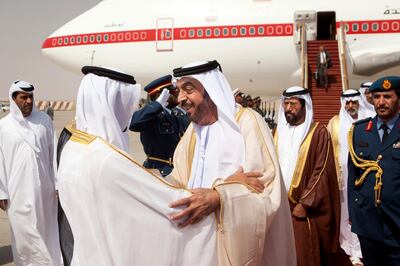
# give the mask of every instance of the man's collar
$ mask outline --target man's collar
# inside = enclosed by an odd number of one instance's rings
[[[397,116],[395,116],[391,119],[385,123],[391,131],[394,126],[396,122],[400,115],[400,114],[397,114]],[[384,123],[378,115],[377,117],[377,126],[378,130],[380,128],[383,123],[384,125]]]

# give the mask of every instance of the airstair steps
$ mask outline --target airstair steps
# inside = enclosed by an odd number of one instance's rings
[[[310,90],[312,96],[314,113],[314,121],[317,121],[327,125],[330,119],[335,115],[339,113],[340,107],[340,95],[342,91],[342,80],[340,66],[338,46],[338,42],[335,40],[326,40],[322,41],[307,41],[307,49],[309,69],[308,89]],[[323,45],[330,55],[333,63],[332,67],[328,69],[328,77],[329,85],[327,89],[318,86],[317,82],[314,77],[314,74],[317,70],[317,56],[319,52],[319,47]]]

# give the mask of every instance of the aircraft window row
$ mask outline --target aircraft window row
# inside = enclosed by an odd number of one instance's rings
[[[92,35],[88,36],[88,35],[83,36],[60,37],[62,38],[53,39],[52,44],[53,46],[60,45],[58,46],[72,44],[89,43],[87,42],[94,43],[95,41],[98,43],[103,42],[101,41],[108,42],[109,40],[114,41],[122,41],[139,40],[140,36],[140,40],[144,40],[148,37],[146,32],[140,32],[140,34],[137,32],[130,33],[128,32],[126,33],[121,33],[115,34],[117,33],[112,33],[111,36],[108,34],[101,35],[103,34]],[[169,38],[171,37],[171,32],[169,31],[165,31],[166,37]]]
[[[385,21],[381,23],[376,22],[370,23],[366,22],[360,23],[353,23],[351,24],[351,28],[352,32],[368,32],[371,30],[375,32],[380,30],[383,31],[398,31],[400,28],[400,23],[397,21],[392,21],[391,23],[387,21]],[[348,33],[349,29],[349,25],[347,24],[346,24],[346,30]]]
[[[256,33],[260,35],[264,35],[265,31],[265,26],[260,26],[256,27],[252,26],[248,28],[246,27],[237,27],[227,28],[229,27],[209,29],[211,28],[203,29],[196,29],[198,30],[192,29],[187,30],[182,28],[179,32],[180,38],[185,38],[188,36],[189,38],[202,37],[213,37],[226,36],[224,37],[231,36],[238,36],[236,35],[245,36],[248,34],[251,35],[256,35]],[[285,28],[282,26],[277,26],[276,29],[277,34],[281,34],[285,32],[287,34],[291,34],[292,30],[291,26],[286,26]],[[275,31],[275,27],[270,25],[267,29],[268,34],[272,35]]]
[[[207,37],[212,37],[212,33],[215,37],[224,36],[224,37],[231,36],[245,36],[248,34],[252,36],[257,34],[260,35],[268,34],[266,35],[271,35],[292,34],[292,25],[281,26],[283,25],[274,26],[270,25],[268,26],[233,27],[197,29],[180,29],[180,38],[186,38],[187,35],[189,38],[202,37],[205,35]],[[104,34],[63,37],[53,39],[52,44],[54,46],[81,44],[92,43],[97,42],[97,43],[113,41],[147,40],[147,32],[134,32],[104,33]],[[383,22],[374,22],[370,23],[366,22],[354,23],[346,23],[346,31],[359,32],[367,32],[371,31],[376,32],[380,30],[385,32],[388,31],[400,31],[400,21],[393,21],[391,22],[385,21]],[[169,30],[164,31],[166,38],[171,38],[173,33]]]

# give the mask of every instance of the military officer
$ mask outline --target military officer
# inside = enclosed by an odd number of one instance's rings
[[[167,75],[159,78],[148,84],[144,89],[147,92],[151,102],[146,105],[142,108],[134,113],[130,125],[130,130],[140,133],[140,137],[144,151],[147,156],[143,166],[150,169],[158,169],[163,177],[167,175],[173,170],[173,164],[172,160],[174,151],[181,137],[185,131],[189,123],[188,118],[184,110],[177,106],[177,92],[171,82],[171,75]]]
[[[400,77],[396,76],[380,78],[372,84],[369,90],[372,94],[374,107],[377,115],[374,117],[355,122],[349,133],[349,139],[348,190],[349,213],[352,226],[352,231],[358,235],[360,241],[364,264],[367,266],[372,265],[400,265],[400,120],[399,116],[400,98]]]

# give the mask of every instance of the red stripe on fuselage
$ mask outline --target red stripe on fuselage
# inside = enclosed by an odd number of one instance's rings
[[[99,44],[123,43],[138,42],[184,40],[215,39],[240,38],[273,37],[284,37],[293,35],[293,23],[286,23],[284,24],[265,24],[243,25],[232,25],[205,27],[164,28],[158,29],[134,30],[128,31],[104,32],[81,34],[53,37],[46,39],[41,48],[50,48],[72,46]],[[369,21],[345,21],[347,34],[367,34],[390,33],[400,33],[400,20],[373,20]],[[337,23],[335,27],[339,27],[340,23]]]

